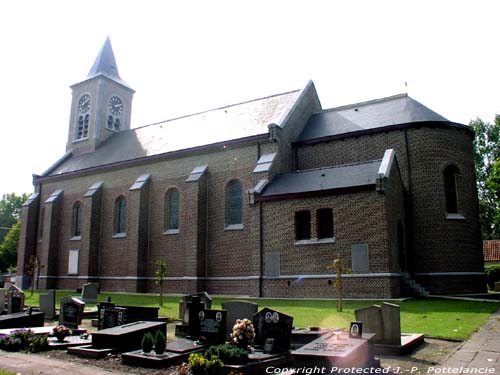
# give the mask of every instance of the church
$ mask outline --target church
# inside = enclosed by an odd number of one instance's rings
[[[272,95],[132,129],[131,113],[134,90],[120,77],[109,37],[100,51],[86,79],[73,85],[66,153],[42,174],[33,176],[34,194],[23,204],[16,283],[25,288],[31,283],[26,266],[33,255],[41,266],[36,278],[40,289],[76,289],[88,282],[97,282],[103,291],[156,292],[155,273],[157,259],[166,261],[165,292],[178,294],[206,291],[210,294],[294,298],[334,298],[336,274],[329,266],[338,258],[343,266],[344,297],[359,298],[392,298],[411,295],[480,293],[486,291],[473,155],[473,132],[468,126],[450,121],[405,94],[324,110],[312,81],[298,90]]]

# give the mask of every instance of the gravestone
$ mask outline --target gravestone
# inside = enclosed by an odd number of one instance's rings
[[[191,301],[187,305],[187,309],[189,313],[188,324],[188,335],[194,338],[198,338],[200,335],[200,327],[199,316],[199,312],[205,310],[205,304],[200,302],[200,297],[192,296]]]
[[[32,312],[31,315],[25,312],[18,312],[14,313],[0,316],[0,329],[16,328],[35,327],[40,327],[44,326],[44,312]]]
[[[381,309],[382,317],[384,328],[384,343],[391,345],[401,345],[401,336],[400,313],[400,306],[394,304],[383,302]]]
[[[274,339],[273,352],[282,352],[290,350],[291,337],[293,325],[293,317],[268,308],[264,308],[259,312],[255,314],[252,318],[256,333],[255,342],[254,340],[255,345],[263,347],[265,345],[266,339],[270,338]]]
[[[323,373],[341,373],[340,368],[365,368],[373,364],[373,359],[370,353],[369,347],[367,339],[359,338],[350,338],[347,332],[334,332],[324,335],[294,351],[291,352],[295,367],[304,367],[302,368],[315,367],[322,368],[328,371]],[[374,335],[366,335],[370,337]]]
[[[195,294],[183,296],[179,304],[179,319],[181,319],[184,324],[189,324],[189,308],[188,304],[191,302],[193,297],[198,297],[200,302],[204,304],[204,309],[208,310],[211,309],[212,303],[212,298],[205,292]]]
[[[203,342],[208,344],[213,345],[223,344],[226,339],[226,310],[203,310],[198,313],[199,329],[199,336],[203,338]]]
[[[117,307],[114,303],[108,302],[101,302],[98,306],[98,330],[100,330],[122,325],[127,323],[127,309],[122,307]]]
[[[87,283],[83,285],[82,290],[81,299],[86,303],[97,303],[98,295],[98,284],[94,283]]]
[[[166,322],[142,322],[135,322],[98,331],[92,334],[92,347],[97,349],[112,348],[116,348],[121,352],[131,350],[139,349],[141,345],[142,339],[145,333],[149,332],[155,336],[156,332],[159,330],[166,334]]]
[[[56,291],[54,290],[48,290],[48,294],[40,294],[39,296],[39,300],[40,310],[45,313],[45,318],[50,320],[54,318],[55,316],[55,303]]]
[[[59,319],[59,324],[60,324],[72,329],[78,329],[78,325],[81,324],[85,303],[77,298],[68,296],[61,299],[61,303]]]
[[[7,302],[8,312],[9,314],[23,311],[24,305],[25,296],[23,291],[14,285],[11,285],[8,292],[8,298]]]
[[[237,319],[247,319],[252,320],[253,315],[257,313],[258,309],[258,304],[246,301],[229,301],[222,303],[222,309],[227,311],[227,321],[226,325],[227,329],[227,338],[229,338],[232,331],[232,329],[235,324]]]
[[[381,308],[378,304],[371,306],[355,310],[355,316],[356,320],[362,322],[364,331],[366,332],[375,333],[374,341],[379,342],[384,341],[384,327]]]

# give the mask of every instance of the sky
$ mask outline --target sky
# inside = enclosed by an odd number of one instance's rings
[[[64,154],[69,124],[71,97],[70,86],[85,79],[106,37],[110,37],[121,78],[135,90],[132,113],[132,128],[179,116],[301,88],[310,80],[314,82],[324,109],[404,93],[452,121],[467,124],[477,118],[492,122],[496,113],[500,113],[500,56],[499,1],[425,1],[348,0],[266,1],[166,1],[89,0],[83,1],[18,0],[0,2],[0,194],[13,192],[17,194],[33,192],[32,174],[41,174]]]

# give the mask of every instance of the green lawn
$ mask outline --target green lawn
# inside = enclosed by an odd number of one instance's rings
[[[391,302],[401,306],[401,324],[403,332],[424,333],[426,336],[462,340],[466,339],[486,321],[490,315],[499,308],[500,304],[495,303],[439,299],[416,299],[403,301]],[[294,317],[294,326],[298,327],[319,326],[324,327],[347,328],[354,317],[354,310],[377,303],[373,301],[345,301],[342,314],[336,311],[336,300],[289,300],[257,299],[252,301],[258,303],[260,308],[269,307]],[[112,297],[112,301],[118,304],[144,306],[158,306],[158,297],[152,295],[101,293],[98,301],[105,301],[108,295]],[[160,316],[178,317],[178,303],[181,297],[166,297],[163,306],[160,310]],[[44,291],[35,291],[34,297],[30,297],[30,292],[26,291],[26,305],[38,305],[38,294]],[[57,300],[67,295],[76,295],[76,293],[67,291],[57,291]],[[221,308],[221,303],[229,299],[214,298],[213,308]],[[87,307],[96,306],[87,303]]]

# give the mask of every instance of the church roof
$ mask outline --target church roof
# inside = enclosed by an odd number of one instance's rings
[[[87,76],[87,80],[101,75],[113,80],[129,88],[129,85],[122,80],[119,74],[117,65],[110,39],[111,38],[107,37]]]
[[[324,110],[313,115],[298,138],[297,142],[305,142],[320,138],[331,137],[354,132],[371,130],[394,125],[398,125],[421,122],[449,122],[448,120],[410,97],[406,94],[401,94],[395,96]]]
[[[261,196],[270,198],[279,196],[319,192],[331,190],[375,185],[382,159],[367,162],[310,170],[300,171],[276,176],[270,184],[266,187]]]
[[[300,90],[288,92],[181,117],[150,125],[115,133],[93,152],[76,155],[70,155],[42,175],[54,175],[107,165],[189,149],[224,142],[260,135],[268,134],[268,125],[272,123],[279,123],[281,118],[291,109],[300,94]]]

